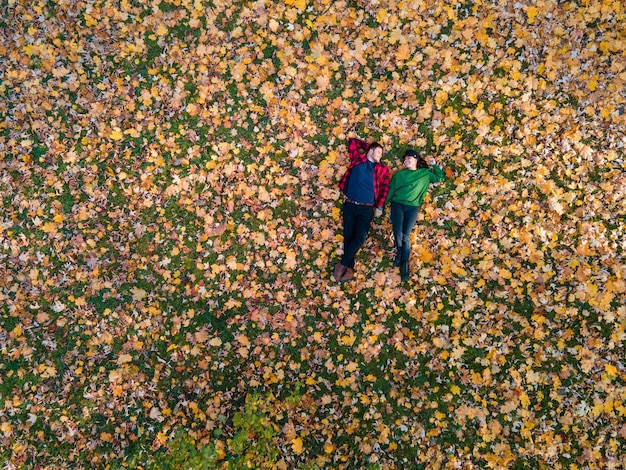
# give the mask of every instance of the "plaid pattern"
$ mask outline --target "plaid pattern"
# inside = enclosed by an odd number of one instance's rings
[[[368,145],[365,141],[351,137],[348,141],[348,151],[350,159],[350,163],[348,168],[342,178],[339,184],[339,188],[344,194],[347,187],[347,183],[354,167],[366,161],[366,153]],[[381,163],[377,163],[374,168],[374,191],[375,197],[374,206],[378,208],[382,208],[386,200],[389,189],[390,177],[390,172],[387,166]]]

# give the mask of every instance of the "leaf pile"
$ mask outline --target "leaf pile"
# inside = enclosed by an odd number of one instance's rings
[[[236,2],[196,0],[7,1],[0,8],[0,196],[0,458],[11,467],[94,468],[140,460],[167,450],[168,441],[181,429],[221,450],[234,445],[234,426],[250,393],[265,396],[278,468],[315,467],[456,468],[618,468],[626,459],[626,365],[624,361],[626,314],[625,213],[626,8],[620,0],[450,1],[357,1],[303,0]],[[356,281],[344,286],[331,282],[331,267],[341,253],[340,197],[336,185],[347,164],[346,139],[352,135],[384,143],[388,165],[399,169],[399,150],[409,145],[431,154],[446,170],[448,181],[430,191],[415,230],[410,284],[402,286],[393,265],[388,216],[378,221],[359,257]]]

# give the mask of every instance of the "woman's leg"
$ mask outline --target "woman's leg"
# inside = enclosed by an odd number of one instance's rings
[[[409,278],[409,260],[411,248],[410,238],[413,227],[417,218],[417,214],[418,208],[411,206],[404,206],[404,217],[402,231],[403,240],[401,266],[401,279],[406,282]]]
[[[402,256],[403,242],[403,234],[404,216],[403,205],[398,203],[392,203],[391,208],[391,217],[394,240],[394,244],[396,249],[396,259],[395,264],[400,266],[400,261]]]
[[[418,207],[410,206],[404,206],[403,222],[402,227],[402,259],[408,260],[410,255],[411,247],[410,239],[412,231],[417,219],[418,213]]]

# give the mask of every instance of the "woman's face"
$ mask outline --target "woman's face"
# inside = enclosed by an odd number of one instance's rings
[[[405,156],[404,160],[404,164],[405,168],[412,170],[416,170],[417,166],[417,160],[415,157],[411,156]]]

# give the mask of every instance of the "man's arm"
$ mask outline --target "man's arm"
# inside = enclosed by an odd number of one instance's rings
[[[390,181],[390,171],[386,166],[378,164],[377,168],[378,172],[376,176],[377,176],[377,193],[375,196],[375,202],[374,204],[376,208],[378,213],[375,215],[379,215],[382,213],[382,209],[384,205],[389,191]]]
[[[396,189],[397,178],[395,178],[392,176],[390,181],[388,193],[386,199],[386,201],[392,201],[393,196]]]
[[[367,149],[368,145],[365,141],[357,138],[348,138],[348,150],[350,161],[353,162],[357,158],[363,155]]]

